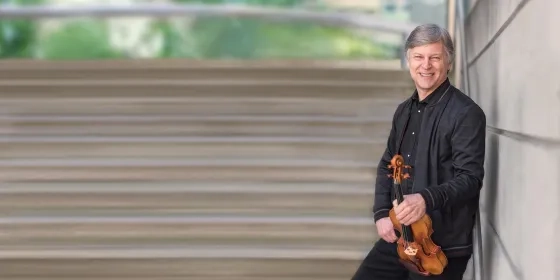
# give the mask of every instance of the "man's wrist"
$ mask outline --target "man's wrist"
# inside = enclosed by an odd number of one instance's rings
[[[435,206],[435,201],[433,196],[429,190],[428,188],[421,190],[419,193],[422,197],[425,203],[426,208],[426,212],[428,212],[434,210]]]
[[[376,222],[381,219],[384,218],[389,217],[389,213],[390,209],[379,209],[375,211],[373,217],[374,215],[374,222]]]

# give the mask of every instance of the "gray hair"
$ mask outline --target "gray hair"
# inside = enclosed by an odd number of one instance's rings
[[[443,44],[448,60],[449,64],[453,63],[455,56],[455,51],[453,42],[450,35],[447,30],[435,24],[425,24],[417,27],[411,32],[406,41],[405,46],[405,50],[408,57],[408,50],[416,47],[439,42]]]

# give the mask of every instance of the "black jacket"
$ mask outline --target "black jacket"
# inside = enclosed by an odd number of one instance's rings
[[[412,192],[421,194],[425,200],[427,213],[432,219],[434,232],[431,239],[441,247],[448,257],[470,255],[472,251],[472,232],[479,201],[479,194],[482,186],[484,174],[486,119],[484,112],[477,104],[455,87],[449,84],[447,89],[438,101],[427,105],[422,121],[414,169],[415,174]],[[391,173],[387,166],[395,154],[410,112],[412,97],[398,105],[395,112],[386,150],[379,163],[377,174],[373,212],[375,221],[388,216],[394,197],[393,181],[386,175]]]

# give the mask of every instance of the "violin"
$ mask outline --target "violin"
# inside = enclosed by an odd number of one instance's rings
[[[436,245],[431,238],[433,231],[431,218],[426,214],[418,221],[408,226],[399,224],[394,208],[390,210],[389,215],[394,227],[400,234],[397,244],[397,249],[399,257],[399,261],[409,270],[418,274],[426,276],[433,275],[440,275],[447,265],[448,261],[440,246]],[[396,155],[392,158],[391,163],[388,167],[393,170],[393,174],[387,175],[392,178],[398,205],[403,202],[404,196],[401,187],[402,180],[409,178],[409,174],[403,172],[403,168],[410,168],[410,166],[404,165],[404,158],[400,155]]]

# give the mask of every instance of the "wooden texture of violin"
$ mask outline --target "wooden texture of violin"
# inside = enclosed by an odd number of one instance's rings
[[[426,214],[418,221],[408,226],[403,225],[398,222],[394,209],[390,209],[389,215],[394,227],[400,234],[397,244],[397,250],[401,262],[405,267],[411,271],[425,276],[432,275],[441,275],[448,262],[447,258],[439,246],[434,243],[431,238],[433,231],[431,218]],[[403,172],[403,168],[411,168],[404,165],[404,158],[400,155],[396,155],[392,158],[391,163],[388,167],[393,170],[393,174],[389,174],[389,177],[393,177],[393,183],[398,204],[402,203],[404,197],[401,185],[403,179],[409,178],[409,174]]]

